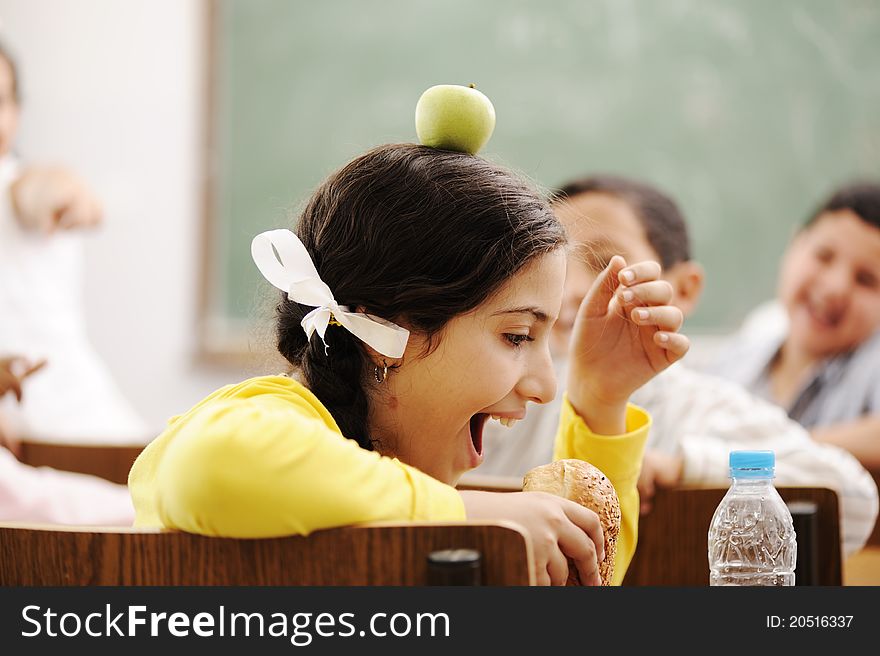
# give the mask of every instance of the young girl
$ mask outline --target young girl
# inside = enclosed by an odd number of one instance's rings
[[[255,260],[268,280],[285,291],[277,310],[277,345],[292,367],[291,376],[261,377],[223,388],[171,423],[134,464],[129,480],[140,526],[165,526],[209,535],[261,537],[308,533],[317,529],[381,520],[511,519],[523,525],[532,537],[539,584],[565,584],[570,556],[584,581],[598,583],[597,563],[603,558],[601,528],[595,514],[565,499],[538,493],[459,492],[453,487],[461,474],[481,463],[483,425],[498,418],[507,425],[525,416],[527,402],[547,403],[556,389],[549,351],[549,332],[560,310],[566,262],[564,231],[544,201],[512,173],[471,155],[400,143],[379,147],[362,155],[328,178],[316,191],[299,219],[296,237],[286,231],[263,233],[252,244]],[[670,293],[654,261],[630,265],[616,256],[601,275],[580,310],[572,348],[572,370],[558,434],[556,456],[585,458],[603,470],[618,490],[623,515],[614,580],[621,580],[635,547],[638,498],[635,486],[650,417],[626,403],[631,392],[687,352],[688,339],[678,333],[682,312],[667,305]],[[623,301],[623,291],[631,291],[641,307]]]

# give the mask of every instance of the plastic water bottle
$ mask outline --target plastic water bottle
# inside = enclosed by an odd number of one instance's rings
[[[731,486],[714,513],[708,532],[708,555],[710,570],[710,586],[793,586],[795,582],[796,540],[791,513],[773,485],[775,458],[773,451],[733,451],[729,457]]]

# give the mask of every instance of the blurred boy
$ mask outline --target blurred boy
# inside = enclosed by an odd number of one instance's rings
[[[777,301],[757,309],[711,370],[742,384],[755,393],[787,409],[788,415],[811,431],[814,439],[848,449],[868,468],[880,470],[880,184],[864,183],[848,185],[836,191],[812,216],[790,243],[781,265]]]
[[[674,365],[636,392],[631,401],[648,409],[654,419],[638,485],[644,513],[648,511],[655,488],[680,484],[727,485],[729,451],[736,449],[772,449],[776,454],[776,482],[781,485],[825,485],[839,492],[841,504],[842,540],[846,554],[861,548],[871,531],[878,509],[877,488],[869,475],[848,452],[812,441],[806,431],[779,408],[750,394],[739,385],[687,369],[683,364]],[[663,279],[674,288],[673,302],[687,315],[696,307],[703,285],[703,269],[691,259],[686,224],[676,204],[665,194],[647,185],[625,178],[602,176],[577,181],[563,187],[554,200],[554,210],[567,229],[574,248],[566,278],[563,306],[553,334],[555,352],[565,353],[578,307],[600,268],[616,253],[629,261],[654,259],[663,265]],[[525,419],[508,432],[490,423],[484,433],[484,463],[475,471],[479,474],[520,476],[530,468],[550,461],[559,408],[559,398],[551,405],[530,407]],[[556,370],[564,377],[565,363],[560,361]]]

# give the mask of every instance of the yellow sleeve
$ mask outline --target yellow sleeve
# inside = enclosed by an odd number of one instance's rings
[[[192,416],[170,442],[157,467],[155,489],[158,516],[163,526],[206,535],[253,538],[306,534],[319,529],[383,520],[465,520],[464,504],[456,490],[403,463],[366,450],[329,428],[324,422],[299,410],[296,406],[264,397],[213,402]]]
[[[595,435],[572,407],[566,395],[563,401],[558,432],[556,438],[554,453],[554,460],[573,458],[585,460],[601,470],[609,478],[617,493],[621,510],[621,526],[617,544],[617,552],[612,585],[620,585],[636,548],[639,511],[639,501],[637,485],[645,445],[651,422],[650,414],[638,407],[631,404],[627,407],[626,434],[614,436]]]

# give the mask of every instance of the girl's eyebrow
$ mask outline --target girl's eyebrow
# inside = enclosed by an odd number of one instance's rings
[[[542,323],[547,322],[549,318],[548,315],[537,307],[517,307],[498,311],[492,314],[492,316],[496,316],[504,314],[532,314],[537,321]]]

